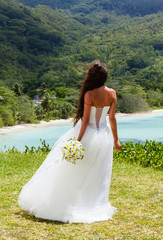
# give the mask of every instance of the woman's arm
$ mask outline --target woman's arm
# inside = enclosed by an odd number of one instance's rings
[[[109,112],[109,119],[113,135],[114,141],[115,150],[120,151],[121,149],[121,145],[118,139],[117,127],[117,123],[115,115],[115,111],[117,99],[116,97],[116,93],[114,90],[113,95],[113,99]]]
[[[77,139],[78,141],[82,141],[81,140],[86,130],[87,126],[89,122],[91,109],[91,99],[90,94],[91,93],[87,92],[86,93],[84,96],[84,106],[83,119],[81,127],[78,138]]]

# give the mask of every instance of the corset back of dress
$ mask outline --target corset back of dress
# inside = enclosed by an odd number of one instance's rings
[[[105,106],[102,108],[97,108],[93,106],[91,108],[90,118],[89,125],[97,129],[103,128],[102,127],[107,125],[106,120],[106,116],[110,107],[111,106]]]

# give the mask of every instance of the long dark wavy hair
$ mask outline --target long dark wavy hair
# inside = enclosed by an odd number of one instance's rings
[[[89,68],[83,81],[83,84],[81,89],[80,96],[78,102],[77,109],[77,113],[75,117],[74,118],[74,127],[78,121],[83,118],[84,104],[84,96],[86,92],[100,87],[103,86],[106,81],[108,76],[108,72],[106,67],[103,63],[98,60],[95,60],[91,65]]]

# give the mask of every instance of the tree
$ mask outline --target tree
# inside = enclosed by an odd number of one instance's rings
[[[16,96],[21,96],[21,94],[20,85],[18,83],[14,83],[13,88],[12,88]]]
[[[140,95],[136,94],[125,94],[121,96],[123,97],[122,98],[120,101],[119,99],[120,109],[121,112],[130,113],[136,112],[145,111],[149,109],[148,105],[145,99],[143,99]]]
[[[51,101],[50,96],[48,92],[46,92],[43,97],[41,104],[41,105],[46,112],[48,112],[48,111],[50,108]]]

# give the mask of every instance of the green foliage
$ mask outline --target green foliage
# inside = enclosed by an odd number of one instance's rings
[[[1,98],[0,105],[0,118],[2,119],[1,121],[1,125],[7,125],[11,126],[15,124],[15,120],[16,120],[14,115],[15,107],[15,99],[16,99],[13,92],[9,89],[4,87],[0,87],[0,95],[2,99]]]
[[[0,127],[3,127],[4,125],[2,117],[0,115]]]
[[[89,0],[38,0],[20,0],[18,1],[22,3],[32,7],[36,6],[38,4],[47,5],[54,9],[59,8],[66,9],[71,7],[73,11],[77,13],[81,13],[88,14],[92,11],[96,11],[98,13],[101,9],[109,12],[114,11],[119,14],[128,14],[132,16],[145,16],[143,15],[154,13],[163,10],[162,3],[162,1],[160,0],[155,1],[151,0],[139,0],[135,1],[131,0],[93,0],[95,1]],[[74,5],[74,9],[72,8]],[[105,20],[106,22],[106,17]]]
[[[36,117],[35,110],[32,102],[30,101],[29,100],[26,96],[23,96],[18,99],[17,108],[17,119],[22,122],[31,123],[35,121]]]
[[[48,92],[46,92],[43,97],[41,104],[42,108],[47,112],[49,111],[51,102],[50,96]]]
[[[67,88],[66,95],[64,99],[65,101],[70,103],[73,107],[77,107],[77,104],[79,96],[79,90],[74,88]]]
[[[2,100],[0,102],[0,106],[9,105],[13,106],[12,107],[14,106],[14,102],[16,98],[13,91],[6,87],[1,87],[0,85],[0,95],[2,98]]]
[[[20,90],[17,85],[13,88],[14,92],[5,87],[0,87],[0,126],[7,125],[11,126],[17,123],[23,122],[28,123],[35,123],[39,120],[43,119],[49,121],[50,119],[63,118],[67,118],[74,115],[76,110],[75,105],[76,107],[76,103],[78,96],[78,91],[74,89],[66,89],[62,87],[56,89],[56,91],[51,91],[46,88],[42,84],[42,89],[40,89],[41,97],[40,104],[34,106],[33,102],[29,98],[28,96],[23,94],[19,97]],[[70,96],[72,92],[73,96]],[[57,93],[58,97],[55,96]]]
[[[50,6],[50,7],[55,9],[58,8],[62,8],[63,10],[63,8],[67,9],[65,8],[70,8],[72,6],[81,2],[83,1],[81,0],[54,0],[56,1],[52,0],[20,0],[18,1],[26,5],[33,7],[37,5],[37,4],[46,5]]]
[[[65,98],[67,89],[64,87],[56,87],[55,90],[57,95],[55,95],[59,98]]]
[[[149,59],[147,57],[138,55],[133,55],[135,56],[131,56],[129,59],[128,58],[126,62],[129,68],[129,70],[133,69],[137,69],[146,68],[149,64]]]
[[[131,85],[125,85],[119,90],[117,94],[118,96],[117,111],[119,111],[129,113],[145,111],[149,110],[149,106],[147,100],[147,95],[143,88],[141,86],[134,84]]]
[[[161,89],[156,89],[156,91],[155,91],[151,89],[147,91],[147,100],[150,106],[155,106],[159,107],[163,106],[163,93],[159,90]]]
[[[17,83],[16,82],[13,86],[13,90],[16,96],[21,96],[21,94],[20,85]]]
[[[124,162],[142,166],[145,167],[150,167],[156,170],[163,170],[163,144],[160,142],[158,143],[154,141],[150,141],[146,140],[145,144],[143,144],[139,142],[134,144],[134,142],[127,142],[123,144],[122,143],[122,147],[121,151],[115,151],[114,149],[114,161],[119,162]],[[41,152],[46,153],[50,152],[51,148],[50,148],[48,143],[47,143],[43,140],[40,139],[41,143],[41,146],[36,147],[32,146],[30,149],[27,145],[25,148],[24,153],[26,154],[39,153]],[[6,151],[12,153],[18,153],[19,151],[14,147]]]
[[[43,107],[39,104],[35,106],[35,112],[37,116],[38,121],[39,120],[43,119],[43,118],[45,114]]]
[[[19,195],[22,187],[26,182],[30,180],[33,175],[45,159],[47,155],[47,153],[40,152],[28,154],[20,153],[0,153],[0,178],[1,200],[1,239],[19,239],[38,240],[45,239],[52,240],[57,239],[68,240],[77,238],[82,240],[87,239],[113,239],[148,240],[162,240],[162,217],[161,206],[162,197],[161,197],[159,185],[162,179],[162,172],[151,168],[145,168],[122,162],[115,161],[113,165],[112,177],[109,195],[109,200],[112,206],[116,207],[118,211],[111,220],[107,221],[90,224],[85,224],[81,223],[75,224],[63,224],[60,222],[56,222],[37,218],[19,208],[17,201]]]
[[[15,124],[18,122],[29,122],[27,123],[35,122],[36,120],[36,116],[33,104],[26,95],[19,96],[18,93],[20,93],[20,89],[14,88],[15,92],[8,89],[9,88],[4,87],[0,87],[0,95],[2,98],[2,100],[0,102],[0,118],[2,119],[1,124],[10,126]]]
[[[67,101],[67,99],[71,90],[61,87],[57,87],[59,88],[55,88],[55,91],[52,91],[46,90],[43,96],[42,95],[41,105],[36,106],[35,109],[38,119],[51,120],[49,119],[63,118],[65,119],[69,117],[74,115],[76,108],[73,106],[76,99],[72,98],[74,99],[69,98]],[[75,92],[75,90],[71,91],[74,92]]]
[[[122,98],[119,102],[119,107],[122,112],[129,113],[145,111],[149,110],[149,108],[147,102],[138,94],[124,94],[123,96],[122,94]]]
[[[30,148],[29,147],[25,145],[25,149],[24,152],[25,154],[29,154],[41,152],[47,153],[50,152],[51,148],[50,150],[49,144],[46,143],[45,140],[42,140],[40,139],[42,145],[38,147],[37,148],[33,146]],[[13,148],[9,150],[7,151],[9,152],[15,152],[15,149]]]
[[[14,120],[12,109],[11,111],[10,107],[6,106],[7,107],[1,106],[0,109],[0,115],[4,124],[7,125],[11,126],[14,125],[15,121],[15,118]]]
[[[51,117],[55,119],[56,118],[62,118],[67,119],[69,117],[74,115],[76,109],[75,108],[71,103],[65,101],[55,100],[54,100],[51,105],[51,108],[50,113]]]
[[[19,4],[14,1],[0,1],[0,22],[4,22],[0,27],[0,47],[0,61],[1,73],[0,80],[10,87],[14,84],[15,80],[22,85],[24,93],[31,93],[32,90],[40,86],[42,84],[37,79],[37,75],[43,64],[47,64],[52,57],[49,56],[58,57],[62,51],[63,44],[69,44],[74,37],[72,31],[76,36],[76,32],[73,28],[79,29],[84,29],[81,24],[61,13],[39,6],[34,10],[32,10]],[[69,36],[69,31],[72,27],[71,33]]]
[[[13,92],[9,89],[4,87],[0,87],[0,95],[2,99],[1,98],[0,105],[0,114],[1,122],[1,126],[6,125],[11,125],[11,126],[15,124],[15,118],[14,114],[15,108],[15,99],[16,99]]]
[[[155,169],[158,169],[163,170],[163,144],[161,143],[157,143],[154,141],[148,141],[147,139],[144,145],[140,144],[142,143],[138,143],[134,144],[133,142],[128,142],[124,144],[122,144],[122,148],[120,152],[114,151],[114,157],[115,161],[119,161],[120,162],[122,161],[127,162],[131,162],[131,163],[140,165],[144,167],[151,167]]]
[[[14,121],[25,119],[21,121],[33,122],[35,118],[34,108],[29,104],[24,102],[21,111],[17,97],[26,94],[32,98],[38,94],[41,98],[41,106],[36,106],[35,109],[38,119],[43,119],[66,118],[74,114],[82,79],[84,78],[85,72],[90,62],[97,58],[104,62],[108,68],[109,74],[107,85],[115,89],[118,97],[118,103],[117,110],[127,112],[142,111],[148,109],[148,105],[153,108],[162,106],[163,93],[163,62],[162,58],[163,54],[162,25],[163,14],[160,12],[154,15],[153,13],[161,10],[160,1],[118,1],[107,0],[83,1],[46,1],[46,4],[55,7],[63,7],[63,2],[66,9],[71,5],[71,10],[53,10],[46,6],[37,5],[37,3],[44,4],[45,1],[34,0],[28,1],[29,5],[37,7],[32,9],[14,1],[2,1],[0,3],[0,86],[7,86],[15,91],[9,94],[8,93],[9,101],[6,96],[3,101],[11,113],[12,110]],[[23,116],[23,110],[27,106],[26,116]],[[129,15],[138,17],[131,18]],[[31,106],[31,113],[29,110],[29,106]],[[68,92],[69,87],[71,91]]]

